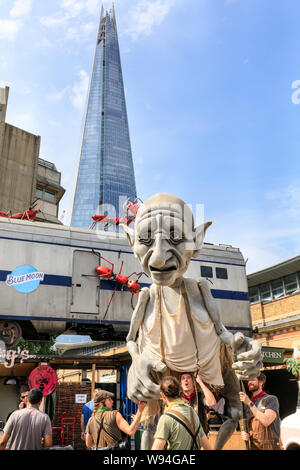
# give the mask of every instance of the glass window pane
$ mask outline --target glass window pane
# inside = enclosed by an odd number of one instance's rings
[[[283,282],[282,279],[280,279],[271,282],[272,292],[273,298],[276,299],[281,297],[284,296]]]
[[[43,188],[39,187],[37,187],[36,190],[36,198],[43,199]]]
[[[220,279],[228,279],[227,269],[225,268],[216,268],[216,277]]]
[[[257,286],[255,287],[253,287],[249,288],[249,295],[250,303],[254,303],[259,301],[260,300],[259,295],[259,290]]]
[[[264,301],[268,301],[272,300],[271,293],[270,284],[268,283],[264,283],[266,284],[262,284],[259,289],[260,291],[261,300]]]
[[[213,271],[212,267],[206,266],[201,266],[201,276],[207,278],[212,278],[213,276]]]
[[[284,280],[285,290],[287,295],[293,294],[294,293],[298,291],[297,276],[296,272],[295,274],[290,275],[285,277]]]
[[[55,192],[53,192],[49,190],[45,190],[45,192],[44,197],[45,201],[52,203],[54,203],[55,205],[56,201]]]

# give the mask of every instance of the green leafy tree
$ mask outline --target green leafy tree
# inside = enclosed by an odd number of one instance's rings
[[[22,338],[20,340],[17,346],[12,349],[16,350],[19,348],[22,350],[27,350],[29,353],[29,355],[34,355],[38,356],[45,355],[58,355],[57,351],[54,347],[55,342],[55,338],[51,337],[48,341],[27,341]]]

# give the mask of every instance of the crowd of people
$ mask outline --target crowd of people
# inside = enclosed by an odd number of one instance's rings
[[[213,450],[210,441],[210,429],[217,430],[226,420],[226,403],[220,392],[213,391],[203,382],[199,374],[183,373],[180,381],[171,376],[163,378],[160,384],[160,391],[162,404],[160,417],[157,423],[152,450]],[[101,449],[130,448],[127,436],[134,436],[139,426],[146,403],[139,401],[136,415],[133,418],[131,424],[126,421],[118,410],[114,410],[114,394],[104,390],[96,389],[92,400],[83,406],[81,416],[81,437],[85,442],[87,449],[94,450]],[[279,403],[276,396],[267,394],[264,390],[266,376],[261,372],[255,379],[248,381],[248,390],[249,396],[244,392],[240,392],[240,400],[243,404],[246,424],[246,429],[241,430],[241,438],[250,450],[280,450],[280,426]],[[13,450],[38,450],[52,448],[52,434],[50,417],[39,409],[43,398],[42,392],[38,389],[29,390],[25,385],[20,391],[20,403],[18,409],[8,415],[0,443],[0,450],[8,449]]]

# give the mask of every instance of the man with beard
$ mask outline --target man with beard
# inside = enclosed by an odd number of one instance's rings
[[[261,372],[256,379],[248,381],[248,389],[251,394],[251,399],[244,393],[240,391],[240,399],[244,404],[248,406],[247,415],[247,424],[248,432],[243,431],[241,434],[241,438],[246,441],[250,441],[250,450],[280,450],[279,437],[280,439],[280,428],[279,405],[277,397],[273,395],[269,395],[265,392],[263,390],[266,380],[266,376]]]

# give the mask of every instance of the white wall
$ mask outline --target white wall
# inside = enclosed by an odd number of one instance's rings
[[[11,385],[4,385],[5,378],[0,378],[0,421],[3,421],[5,423],[7,417],[10,412],[18,409],[19,399],[19,386]]]

